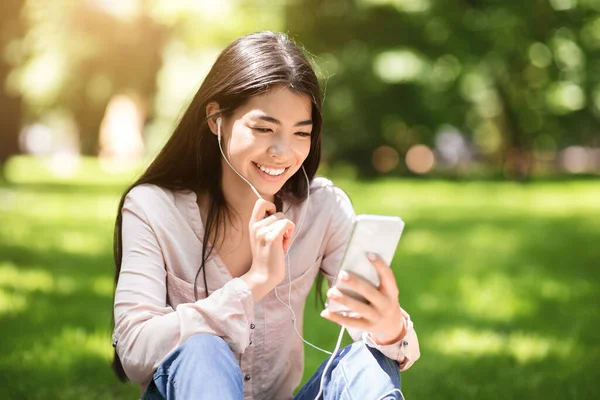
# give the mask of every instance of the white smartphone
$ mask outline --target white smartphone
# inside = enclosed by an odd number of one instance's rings
[[[340,269],[356,275],[368,281],[376,287],[380,285],[379,277],[375,268],[368,259],[366,253],[371,252],[377,253],[386,264],[390,266],[405,225],[401,218],[394,216],[386,216],[362,214],[356,217],[350,239],[345,250]],[[347,307],[333,300],[327,299],[326,308],[332,312],[353,316]],[[363,302],[368,303],[365,298],[351,289],[336,278],[334,284],[340,291]]]

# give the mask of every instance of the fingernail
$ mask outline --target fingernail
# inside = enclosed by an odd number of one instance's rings
[[[340,274],[340,279],[344,281],[346,281],[350,279],[349,274],[345,271],[341,271]]]
[[[366,255],[369,260],[374,261],[378,259],[378,255],[376,253],[372,252],[367,252]]]
[[[320,314],[320,316],[324,317],[325,316],[329,313],[328,312],[327,310],[323,310]]]

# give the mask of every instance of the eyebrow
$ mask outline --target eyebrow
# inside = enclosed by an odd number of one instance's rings
[[[266,115],[258,115],[260,116],[255,116],[259,119],[279,125],[282,125],[281,121],[273,117]],[[302,126],[311,125],[313,124],[312,119],[307,119],[309,120],[304,120],[297,123],[293,126]]]

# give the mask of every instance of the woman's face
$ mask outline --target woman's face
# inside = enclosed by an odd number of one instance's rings
[[[309,153],[311,145],[312,117],[312,104],[307,95],[295,93],[285,87],[275,87],[263,95],[253,97],[245,104],[237,109],[231,117],[224,118],[221,130],[223,149],[233,167],[243,176],[253,184],[260,194],[270,200],[282,187],[285,182],[299,170]],[[224,185],[246,185],[222,159]]]

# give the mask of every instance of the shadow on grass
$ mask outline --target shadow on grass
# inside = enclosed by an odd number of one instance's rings
[[[3,399],[66,399],[135,398],[139,393],[138,388],[131,385],[121,385],[112,374],[109,357],[111,353],[110,325],[112,308],[112,294],[105,282],[112,281],[113,265],[108,254],[98,257],[73,254],[52,250],[46,252],[17,246],[1,246],[0,247],[0,263],[11,263],[19,266],[8,279],[7,268],[2,269],[6,276],[0,282],[0,295],[5,299],[12,299],[12,307],[5,308],[0,317],[0,383]],[[19,283],[19,278],[31,280]]]
[[[411,314],[420,338],[422,359],[402,376],[407,399],[541,399],[554,398],[587,399],[599,398],[600,349],[597,340],[600,323],[600,274],[600,217],[591,215],[537,217],[524,214],[487,215],[479,210],[450,219],[437,218],[434,209],[430,215],[409,221],[393,266],[401,291],[401,303]],[[137,398],[137,387],[118,383],[110,370],[110,325],[113,269],[109,224],[99,230],[85,221],[66,220],[59,225],[49,225],[32,218],[28,240],[51,241],[65,229],[103,238],[96,254],[85,251],[70,252],[58,247],[34,248],[21,241],[0,245],[0,264],[13,265],[14,280],[0,280],[0,301],[12,298],[15,303],[0,315],[0,383],[5,399],[23,399]],[[306,339],[326,349],[333,349],[339,328],[319,317],[312,297],[307,300],[304,330]],[[32,185],[26,189],[42,193],[106,195],[106,190],[80,186]],[[305,380],[325,357],[307,347]],[[39,272],[41,283],[18,281],[24,279],[34,280]],[[124,188],[114,186],[114,193],[118,194]]]
[[[410,385],[406,392],[420,398],[586,398],[597,398],[600,392],[595,382],[599,376],[600,350],[597,337],[600,324],[600,248],[597,244],[600,234],[600,225],[589,217],[552,218],[516,217],[487,221],[483,218],[462,218],[458,220],[440,222],[433,219],[421,219],[414,224],[420,230],[435,233],[439,241],[447,241],[451,246],[439,249],[432,248],[419,254],[398,254],[397,275],[405,305],[412,314],[421,337],[422,359],[407,375]],[[506,237],[509,245],[498,242],[499,252],[492,245],[477,249],[472,243],[482,238],[473,237],[473,230],[492,224],[499,238]],[[408,230],[406,240],[412,234]]]
[[[407,242],[397,252],[393,267],[401,292],[401,304],[410,312],[420,338],[422,357],[410,370],[403,373],[406,398],[445,399],[531,399],[554,398],[587,399],[598,398],[600,391],[596,383],[600,375],[600,349],[597,337],[600,324],[600,248],[597,244],[600,234],[600,224],[589,218],[579,216],[543,218],[516,215],[509,217],[477,218],[472,216],[442,221],[431,218],[421,218],[411,222],[418,229],[407,229],[402,240]],[[326,349],[334,348],[338,328],[320,320],[317,312],[311,309],[315,299],[309,297],[305,320],[305,333],[308,340]],[[310,377],[325,356],[307,349],[307,367],[303,382]],[[433,235],[436,241],[430,247],[413,246],[411,236]],[[493,241],[504,237],[506,241],[495,246]],[[490,236],[486,239],[479,237],[486,232]]]

